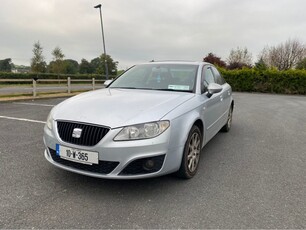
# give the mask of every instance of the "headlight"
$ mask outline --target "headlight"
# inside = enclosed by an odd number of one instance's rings
[[[53,120],[51,112],[50,112],[47,119],[46,124],[49,129],[52,130],[53,125],[51,124],[53,124]]]
[[[136,140],[152,138],[157,136],[164,132],[170,125],[170,121],[157,121],[159,122],[154,122],[141,124],[125,127],[118,133],[114,139],[116,141]]]

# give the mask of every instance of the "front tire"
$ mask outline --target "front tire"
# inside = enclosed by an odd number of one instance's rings
[[[193,177],[196,173],[198,168],[202,146],[202,135],[200,129],[196,126],[194,125],[191,129],[188,136],[187,140],[185,144],[183,155],[180,168],[177,173],[178,176],[185,179],[189,179]]]

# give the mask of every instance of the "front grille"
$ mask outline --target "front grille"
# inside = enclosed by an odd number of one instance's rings
[[[71,122],[57,121],[57,126],[59,135],[61,139],[65,142],[78,145],[89,146],[93,146],[95,145],[108,133],[109,129],[104,127],[77,123],[75,122]],[[81,137],[79,138],[72,137],[72,133],[75,128],[83,129],[82,130]]]
[[[56,151],[50,148],[49,147],[49,151],[53,160],[58,163],[66,166],[81,170],[86,171],[98,173],[103,174],[108,174],[110,173],[118,166],[119,162],[107,161],[99,161],[99,164],[88,165],[80,163],[78,163],[63,159],[56,155]]]
[[[120,174],[121,175],[135,175],[146,174],[156,172],[160,170],[162,166],[164,161],[165,155],[162,155],[153,157],[138,159],[134,161],[133,161],[124,168]],[[149,161],[149,160],[154,162],[154,166],[151,168],[147,168],[145,165],[146,162]]]

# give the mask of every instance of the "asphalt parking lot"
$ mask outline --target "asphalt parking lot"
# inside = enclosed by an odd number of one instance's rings
[[[260,94],[234,93],[235,106],[232,130],[228,133],[220,133],[204,147],[201,157],[200,167],[197,175],[192,180],[181,180],[171,175],[153,179],[125,181],[96,179],[67,172],[54,167],[45,160],[43,154],[44,148],[42,139],[44,122],[51,108],[64,99],[50,99],[31,101],[0,103],[0,228],[176,228],[306,228],[306,97]]]

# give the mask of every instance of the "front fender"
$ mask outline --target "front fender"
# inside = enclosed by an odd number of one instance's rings
[[[177,118],[173,120],[172,119],[171,130],[170,141],[171,145],[172,143],[177,146],[184,146],[187,139],[190,131],[193,125],[199,120],[202,122],[204,128],[204,124],[200,117],[200,113],[196,111],[192,111]],[[203,133],[203,137],[202,135],[203,140],[205,140],[205,133]]]

